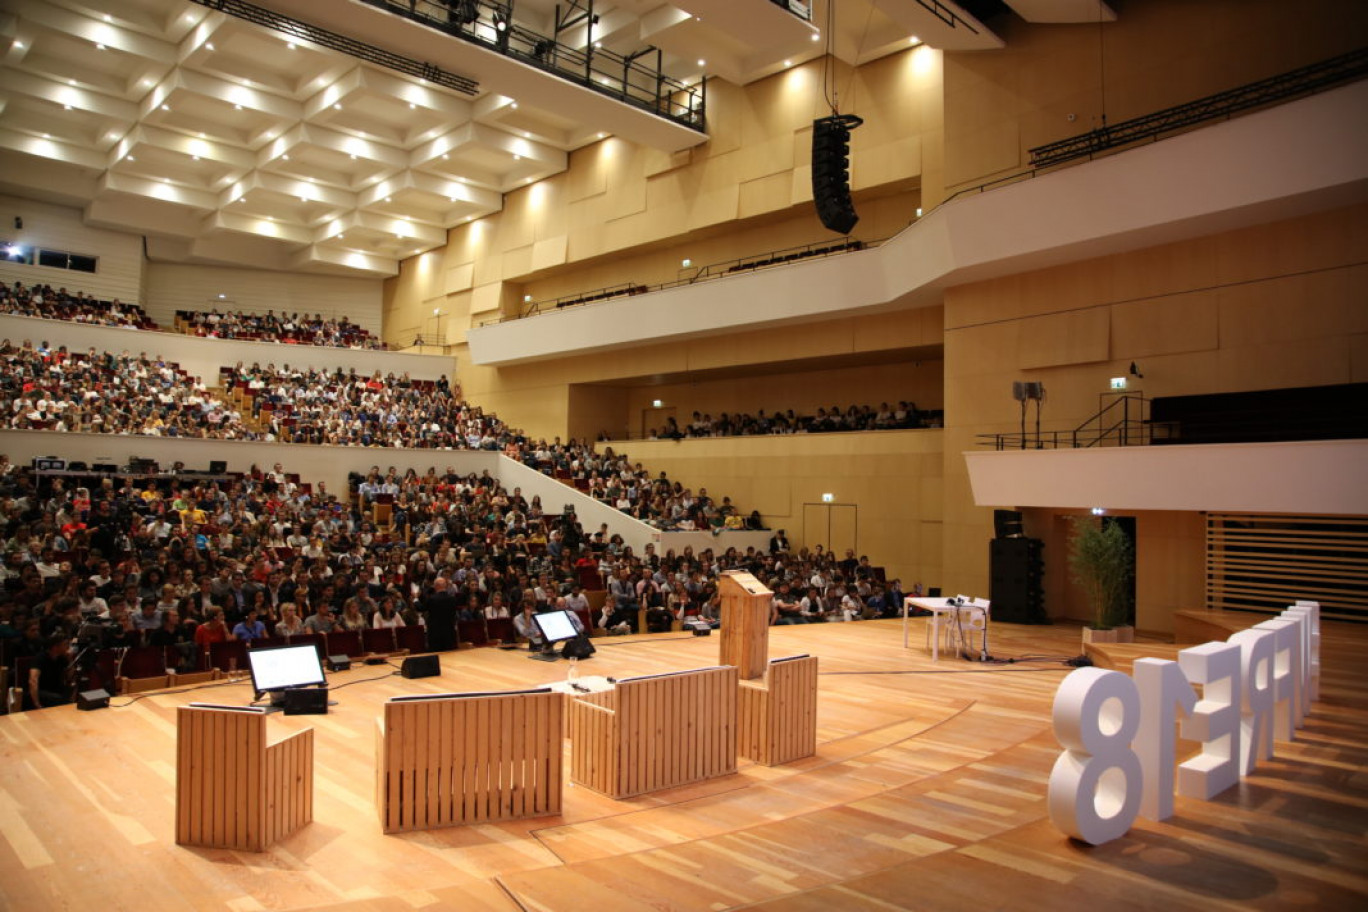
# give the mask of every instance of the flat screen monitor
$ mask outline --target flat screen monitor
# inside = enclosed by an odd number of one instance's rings
[[[248,649],[247,654],[254,688],[257,694],[325,684],[326,680],[317,649],[312,643]]]
[[[580,630],[573,612],[566,610],[557,610],[533,615],[533,619],[540,630],[544,639],[549,643],[553,643],[573,639],[580,635]]]

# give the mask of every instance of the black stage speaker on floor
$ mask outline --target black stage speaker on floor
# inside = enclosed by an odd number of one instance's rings
[[[826,228],[844,235],[849,234],[859,219],[850,196],[849,179],[849,148],[850,132],[864,122],[855,115],[833,115],[813,121],[812,169],[812,185],[814,201],[820,221]]]
[[[1043,602],[1043,542],[1039,539],[1016,537],[995,539],[990,544],[990,595],[992,620],[1011,623],[1034,624],[1049,624]]]
[[[418,678],[441,675],[440,656],[433,654],[432,655],[412,656],[404,659],[400,669],[402,677],[409,678]]]
[[[283,699],[283,714],[288,715],[315,714],[328,714],[328,690],[324,688],[297,688],[284,691]]]
[[[77,709],[83,711],[89,711],[109,707],[110,695],[108,691],[103,689],[95,689],[77,693]]]

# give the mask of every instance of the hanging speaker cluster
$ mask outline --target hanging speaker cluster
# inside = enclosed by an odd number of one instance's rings
[[[820,222],[828,229],[844,235],[849,234],[859,219],[850,197],[849,178],[849,143],[851,131],[863,123],[862,119],[853,115],[833,115],[813,121],[812,172],[813,196]]]

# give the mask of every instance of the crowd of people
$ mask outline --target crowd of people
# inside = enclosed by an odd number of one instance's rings
[[[852,405],[843,412],[839,406],[818,409],[815,415],[797,414],[794,410],[778,411],[768,415],[763,409],[757,415],[721,412],[718,418],[695,411],[687,424],[681,426],[673,416],[668,417],[662,427],[650,429],[647,436],[651,439],[673,439],[736,436],[904,429],[940,426],[941,413],[920,411],[913,402],[900,401],[895,408],[884,402],[878,407]]]
[[[273,342],[343,348],[381,350],[388,348],[384,341],[344,316],[339,319],[326,318],[320,314],[275,314],[272,308],[264,314],[237,312],[224,312],[214,309],[209,311],[176,311],[177,323],[186,333],[203,337]]]
[[[24,657],[32,662],[31,679],[20,683],[32,708],[59,702],[90,670],[71,676],[71,644],[100,629],[99,648],[146,645],[175,647],[190,668],[214,642],[378,627],[423,626],[429,649],[455,648],[459,623],[510,618],[517,631],[535,644],[534,614],[551,609],[586,610],[585,577],[608,590],[592,624],[611,632],[638,631],[643,614],[647,631],[670,629],[676,621],[715,625],[719,617],[718,573],[737,568],[755,574],[775,591],[773,623],[791,624],[894,615],[902,601],[898,580],[885,584],[866,558],[790,548],[781,530],[766,549],[657,553],[651,544],[639,555],[605,528],[587,534],[573,514],[550,512],[486,474],[370,472],[358,477],[358,498],[339,498],[319,485],[298,482],[278,465],[223,484],[187,476],[134,476],[85,488],[14,466],[0,456],[0,651],[7,666]],[[377,485],[393,485],[410,506],[405,526],[393,533],[375,529],[365,508]]]
[[[262,436],[244,425],[241,415],[197,377],[190,377],[175,364],[157,356],[104,353],[91,349],[83,353],[25,340],[17,345],[7,339],[0,342],[0,417],[8,428],[129,435],[231,439],[256,439]]]
[[[145,330],[158,330],[158,326],[138,305],[122,303],[118,298],[111,300],[98,300],[81,291],[69,292],[63,287],[55,289],[45,284],[27,286],[18,281],[10,285],[0,281],[0,313]]]

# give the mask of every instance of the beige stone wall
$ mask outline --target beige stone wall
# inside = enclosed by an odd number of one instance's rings
[[[1151,397],[1368,382],[1368,206],[1356,206],[1307,217],[1232,231],[1201,239],[953,288],[945,294],[945,575],[952,589],[979,592],[987,590],[988,560],[985,543],[992,533],[991,509],[974,506],[962,453],[981,444],[978,436],[1017,428],[1020,410],[1010,393],[1013,380],[1040,380],[1046,387],[1042,429],[1069,432],[1099,410],[1111,377],[1124,375],[1133,360],[1145,376],[1130,387]],[[1165,631],[1170,610],[1203,604],[1201,535],[1191,528],[1192,517],[1156,514],[1139,522],[1141,571],[1163,567],[1162,577],[1146,577],[1136,596],[1141,627]],[[1065,593],[1051,605],[1063,616],[1083,616]],[[1062,565],[1064,550],[1054,547],[1053,560]]]
[[[1368,5],[1354,0],[1313,0],[1294,4],[1278,0],[1157,0],[1117,4],[1118,20],[1104,25],[1033,26],[1011,15],[995,21],[1007,46],[995,52],[947,54],[944,63],[944,184],[953,192],[1029,165],[1028,149],[1083,133],[1105,124],[1114,124],[1251,83],[1357,49],[1368,36]]]
[[[822,544],[842,552],[853,547],[906,584],[941,585],[942,451],[940,430],[911,430],[858,434],[826,434],[671,441],[613,441],[607,444],[656,473],[663,471],[694,489],[705,488],[716,501],[727,495],[744,513],[758,508],[772,528],[785,528],[794,548]],[[832,493],[834,506],[828,509],[822,502],[823,493]]]

